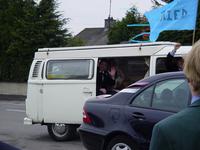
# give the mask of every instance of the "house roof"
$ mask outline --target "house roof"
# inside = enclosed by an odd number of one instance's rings
[[[83,40],[84,41],[86,46],[91,45],[106,45],[108,43],[107,30],[104,28],[85,28],[85,29],[75,36],[76,37],[77,37]]]

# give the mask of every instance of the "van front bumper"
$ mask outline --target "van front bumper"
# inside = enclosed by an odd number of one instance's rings
[[[32,119],[31,119],[27,117],[25,117],[24,120],[24,125],[32,125],[33,124]]]

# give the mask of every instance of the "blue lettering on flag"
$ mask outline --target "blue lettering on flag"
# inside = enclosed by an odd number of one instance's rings
[[[161,12],[161,17],[160,22],[165,21],[172,21],[176,20],[183,19],[186,17],[187,17],[187,10],[183,9],[179,10],[174,10],[170,11],[170,10],[166,12],[165,11]]]

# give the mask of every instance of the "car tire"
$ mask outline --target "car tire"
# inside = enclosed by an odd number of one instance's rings
[[[49,135],[50,135],[50,137],[56,141],[66,141],[71,140],[77,135],[76,131],[77,127],[73,125],[63,124],[56,123],[52,124],[48,124],[47,126]]]
[[[138,150],[136,147],[136,145],[134,143],[129,137],[125,136],[119,136],[115,137],[109,142],[107,147],[106,150],[125,150],[123,149],[130,150]]]

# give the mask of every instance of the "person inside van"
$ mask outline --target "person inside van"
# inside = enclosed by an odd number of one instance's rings
[[[177,43],[172,51],[168,53],[167,58],[165,65],[166,65],[167,72],[182,71],[183,69],[183,65],[184,61],[182,57],[174,57],[175,53],[176,53],[177,49],[179,49],[181,45],[180,43]]]
[[[97,69],[97,92],[96,90],[97,95],[108,94],[113,94],[113,88],[115,84],[115,77],[116,71],[113,67],[109,72],[108,69],[108,60],[104,59],[101,59],[99,63],[99,65]]]
[[[114,73],[114,77],[115,83],[113,87],[113,90],[117,92],[125,87],[124,84],[125,76],[123,72],[116,63],[117,62],[113,59],[112,58],[109,62],[109,66],[108,73],[109,71],[111,75],[112,71]]]

